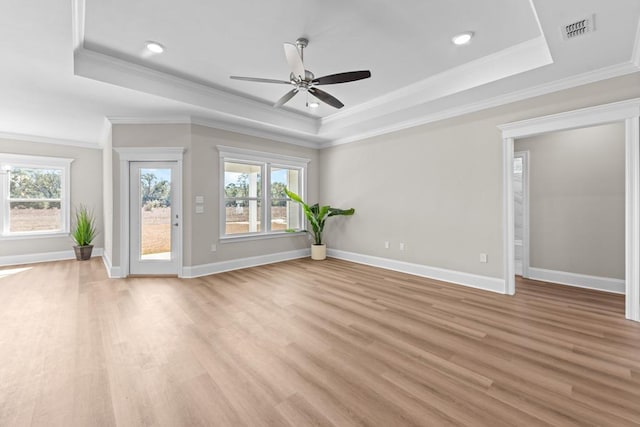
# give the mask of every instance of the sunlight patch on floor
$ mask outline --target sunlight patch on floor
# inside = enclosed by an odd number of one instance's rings
[[[23,272],[32,269],[32,267],[26,267],[24,268],[17,268],[2,270],[0,270],[0,279],[5,277]]]

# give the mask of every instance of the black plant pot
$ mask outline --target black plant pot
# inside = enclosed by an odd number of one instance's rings
[[[89,245],[85,246],[74,246],[75,255],[77,260],[89,260],[91,257],[93,246],[94,245]]]

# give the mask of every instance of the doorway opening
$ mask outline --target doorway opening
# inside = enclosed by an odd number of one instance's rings
[[[625,244],[625,277],[624,281],[625,297],[625,318],[640,322],[640,99],[630,100],[507,124],[500,126],[503,138],[503,233],[505,293],[512,296],[515,292],[515,222],[513,165],[514,161],[514,139],[539,135],[555,131],[568,130],[618,122],[624,123],[625,131],[625,228],[624,232]]]

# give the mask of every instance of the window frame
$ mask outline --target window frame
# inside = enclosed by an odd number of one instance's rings
[[[16,154],[0,153],[0,240],[25,239],[31,238],[60,236],[69,235],[70,231],[70,167],[74,159],[54,157],[50,157]],[[61,230],[47,230],[20,232],[10,232],[10,183],[8,170],[15,167],[38,169],[52,169],[61,170],[60,208]],[[41,199],[33,199],[36,201]]]
[[[299,170],[299,184],[301,191],[300,197],[305,198],[307,186],[307,170],[310,159],[276,154],[219,145],[217,148],[219,152],[219,189],[220,193],[219,202],[219,237],[220,241],[248,240],[277,237],[294,236],[304,233],[303,228],[295,232],[288,232],[283,230],[271,231],[271,224],[272,214],[271,209],[272,198],[271,193],[271,167]],[[226,208],[225,185],[225,162],[260,166],[262,175],[260,188],[261,196],[257,198],[260,205],[261,230],[257,232],[226,234]],[[303,210],[299,208],[299,222],[302,226],[305,222]],[[251,199],[244,196],[242,199]]]

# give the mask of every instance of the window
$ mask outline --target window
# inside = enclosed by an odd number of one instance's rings
[[[5,237],[34,236],[69,232],[69,174],[71,159],[5,154],[0,154],[0,187],[2,226],[0,236]]]
[[[308,160],[304,159],[289,157],[219,146],[222,188],[221,237],[236,237],[256,235],[283,234],[288,230],[301,230],[303,222],[301,206],[288,199],[284,191],[286,188],[304,197],[304,182]]]

